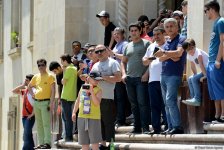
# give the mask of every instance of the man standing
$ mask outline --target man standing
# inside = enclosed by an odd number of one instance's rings
[[[77,97],[77,68],[72,64],[71,57],[69,54],[64,54],[60,57],[61,59],[61,64],[62,64],[64,69],[64,73],[62,81],[63,87],[61,96],[62,110],[62,115],[63,115],[62,119],[64,119],[65,125],[65,141],[73,141],[73,131],[72,112],[72,106]]]
[[[131,109],[134,116],[134,127],[133,131],[130,132],[133,133],[142,133],[142,129],[144,134],[149,132],[149,118],[150,120],[149,112],[149,108],[148,93],[147,89],[148,87],[147,83],[148,79],[148,74],[147,67],[142,64],[142,59],[145,54],[147,49],[150,44],[149,41],[140,38],[141,31],[141,27],[137,21],[136,23],[132,23],[129,27],[130,37],[131,35],[132,42],[128,43],[124,51],[122,62],[121,67],[122,65],[122,79],[126,84],[127,91],[128,95],[128,98],[131,104]]]
[[[40,145],[34,148],[37,149],[50,149],[51,147],[51,143],[50,114],[50,110],[53,111],[54,109],[55,89],[55,78],[50,74],[46,71],[47,65],[47,61],[44,59],[38,59],[37,62],[38,68],[40,73],[37,74],[33,77],[28,86],[29,91],[32,96],[35,100],[34,105],[34,110],[37,127],[38,140]],[[33,86],[36,90],[35,94],[32,90]]]
[[[144,65],[149,66],[149,81],[148,88],[149,96],[151,111],[151,121],[153,129],[154,130],[149,133],[152,134],[159,134],[161,131],[161,113],[163,117],[163,121],[166,125],[166,116],[164,104],[162,96],[160,80],[160,76],[162,71],[162,64],[159,60],[159,58],[155,58],[153,55],[153,53],[158,47],[163,48],[165,43],[165,32],[163,28],[157,27],[153,29],[153,37],[155,41],[154,43],[149,46],[146,53],[142,60]]]
[[[54,61],[52,61],[49,66],[49,70],[53,72],[56,76],[57,83],[58,87],[58,107],[61,108],[61,96],[63,85],[61,81],[62,81],[63,77],[63,70],[61,66],[58,62]],[[60,121],[59,126],[59,131],[60,129],[59,134],[62,136],[58,139],[62,138],[65,138],[65,126],[64,121],[65,120],[61,119],[63,116],[61,112],[59,112],[61,113],[57,115],[61,115]],[[62,124],[61,122],[62,120]]]
[[[121,76],[120,67],[119,63],[115,60],[111,58],[109,58],[109,53],[104,45],[97,45],[95,49],[95,55],[96,53],[99,60],[99,62],[95,63],[91,71],[91,73],[96,72],[102,76],[102,80],[99,81],[99,86],[101,87],[102,91],[102,99],[100,104],[101,116],[101,121],[102,137],[103,141],[101,144],[100,149],[106,149],[106,142],[110,142],[112,138],[114,141],[115,133],[114,122],[114,118],[112,112],[112,106],[114,102],[113,100],[114,98],[114,93],[115,83],[121,81]]]
[[[109,13],[104,10],[102,11],[98,14],[96,14],[96,17],[99,18],[99,19],[101,23],[105,28],[104,37],[104,45],[109,47],[109,49],[113,49],[114,45],[115,47],[116,42],[114,40],[113,36],[113,32],[116,27],[110,20],[110,16]]]
[[[220,11],[220,7],[218,2],[214,0],[215,1],[210,1],[205,4],[205,9],[204,11],[209,20],[213,20],[214,22],[213,29],[211,35],[211,39],[209,47],[209,61],[207,69],[207,75],[209,94],[211,99],[214,100],[215,104],[216,113],[215,114],[215,121],[213,122],[223,123],[224,121],[224,77],[224,45],[224,18],[221,17],[219,11]]]
[[[181,83],[183,74],[184,67],[186,60],[186,53],[183,49],[181,44],[185,41],[185,37],[180,36],[178,33],[178,25],[177,20],[173,18],[168,18],[170,19],[165,20],[164,25],[165,30],[168,36],[170,37],[166,42],[164,46],[164,49],[160,48],[160,50],[155,53],[155,57],[160,57],[160,61],[162,61],[162,62],[161,85],[163,98],[165,106],[168,128],[167,130],[162,133],[164,134],[182,134],[183,130],[181,126],[180,112],[177,103],[178,89]]]
[[[22,150],[33,150],[34,148],[34,143],[32,131],[33,125],[34,127],[35,119],[33,109],[33,103],[30,98],[28,94],[29,94],[28,89],[26,88],[27,86],[30,82],[33,76],[32,74],[28,74],[27,76],[26,74],[26,78],[23,84],[20,85],[15,88],[14,88],[12,92],[16,94],[19,94],[23,96],[22,107],[23,105],[22,112],[22,120],[24,131],[23,136],[23,140],[24,142]]]

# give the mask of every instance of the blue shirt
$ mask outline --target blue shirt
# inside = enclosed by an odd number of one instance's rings
[[[118,54],[123,54],[127,44],[129,43],[126,41],[122,41],[118,43],[117,43],[113,49],[113,53],[114,52]],[[119,64],[121,61],[121,60],[117,58],[116,59],[118,62]]]
[[[169,59],[165,61],[162,62],[162,75],[171,76],[182,76],[183,74],[184,67],[186,60],[186,52],[184,51],[179,61],[174,62],[173,60]],[[164,50],[167,51],[172,51],[177,50],[178,47],[182,47],[182,45],[186,38],[178,34],[173,40],[167,40],[164,46]]]
[[[224,18],[221,17],[216,20],[215,21],[213,26],[213,30],[211,34],[210,40],[209,51],[209,62],[215,62],[216,58],[218,54],[220,42],[220,34],[223,33],[224,33]]]

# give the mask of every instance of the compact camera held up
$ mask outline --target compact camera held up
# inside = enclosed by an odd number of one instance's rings
[[[82,89],[89,90],[90,88],[90,84],[83,84],[82,87]]]

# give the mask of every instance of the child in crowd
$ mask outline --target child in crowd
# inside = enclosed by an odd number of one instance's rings
[[[186,50],[187,54],[187,60],[189,60],[191,64],[191,69],[193,73],[193,75],[189,77],[188,81],[188,85],[189,85],[191,99],[185,100],[187,101],[181,101],[184,103],[188,105],[195,106],[200,106],[201,104],[201,94],[200,85],[199,83],[203,81],[206,77],[206,69],[205,69],[208,63],[208,54],[202,50],[197,48],[196,47],[195,41],[192,39],[187,39],[183,44],[183,49]],[[198,67],[199,67],[201,72],[199,73],[197,73],[196,65]]]
[[[100,105],[102,94],[102,90],[97,86],[98,82],[90,77],[87,77],[87,82],[83,84],[79,92],[78,97],[75,103],[74,110],[73,108],[72,120],[75,121],[76,119],[76,113],[79,108],[78,121],[78,141],[81,146],[82,144],[82,150],[89,150],[89,145],[92,144],[92,150],[98,150],[99,148],[99,144],[102,140],[101,127],[101,120]],[[89,83],[88,85],[87,83],[88,81]]]

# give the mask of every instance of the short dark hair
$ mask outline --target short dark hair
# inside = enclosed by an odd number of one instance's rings
[[[188,5],[188,1],[186,0],[184,0],[181,4],[181,6],[185,6]]]
[[[195,47],[196,45],[195,41],[193,40],[195,39],[189,38],[187,39],[186,39],[182,45],[182,48],[187,51],[188,51],[188,48],[191,47]]]
[[[61,66],[58,62],[54,61],[52,61],[49,65],[49,70],[52,71],[55,69],[59,68],[57,67],[61,67]]]
[[[129,30],[130,32],[130,28],[133,27],[137,27],[140,32],[142,28],[138,20],[137,22],[133,23],[132,22],[129,26]]]
[[[164,28],[158,26],[154,28],[153,31],[153,32],[160,31],[161,33],[165,33],[165,32]]]
[[[42,58],[37,60],[37,65],[40,63],[45,63],[43,64],[47,65],[47,61],[44,59]]]
[[[220,11],[220,7],[219,3],[215,0],[211,0],[207,2],[204,6],[209,9],[211,8],[217,12],[219,13]]]
[[[80,45],[81,48],[81,43],[78,41],[73,41],[72,44],[73,46],[76,42],[76,44]]]
[[[31,81],[31,79],[32,79],[34,75],[32,74],[28,74],[26,75],[26,79],[27,79]]]
[[[149,21],[148,17],[145,15],[141,15],[140,17],[139,15],[138,21],[144,22],[145,21]]]
[[[67,61],[67,63],[70,63],[68,64],[72,63],[71,56],[68,54],[63,54],[63,56],[62,54],[60,58],[62,59],[60,60]]]

